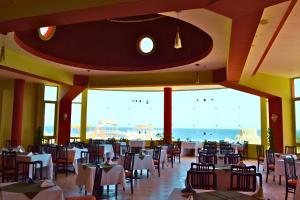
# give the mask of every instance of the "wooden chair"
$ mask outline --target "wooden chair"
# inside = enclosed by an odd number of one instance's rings
[[[297,147],[295,146],[285,146],[285,154],[297,154]]]
[[[94,178],[94,182],[92,195],[96,197],[97,200],[99,200],[103,198],[101,197],[103,192],[103,186],[101,186],[102,174],[102,168],[98,165],[97,164]]]
[[[17,140],[6,140],[6,148],[10,148],[17,147]]]
[[[55,178],[57,177],[57,173],[60,172],[60,166],[62,169],[61,171],[64,171],[66,176],[68,176],[68,167],[71,166],[73,167],[73,160],[70,160],[68,157],[68,150],[66,146],[56,146],[56,150],[55,161]],[[73,171],[75,174],[75,169]]]
[[[89,161],[87,162],[92,163],[99,163],[104,162],[104,146],[102,146],[98,144],[91,144],[89,145],[88,146],[88,153]]]
[[[200,163],[213,164],[217,164],[217,158],[216,154],[201,153],[200,155],[199,153],[198,162]]]
[[[130,152],[132,153],[136,153],[136,154],[140,152],[142,148],[143,147],[131,147]]]
[[[215,165],[213,164],[209,164],[197,163],[193,163],[192,161],[190,170],[201,171],[215,171]]]
[[[38,161],[28,162],[21,161],[17,162],[17,180],[21,180],[18,178],[21,177],[21,179],[24,183],[25,182],[29,179],[29,174],[31,174],[33,176],[31,177],[34,181],[35,179],[42,180],[43,178],[43,172],[42,174],[43,165],[42,161]],[[39,171],[39,176],[38,174]]]
[[[296,172],[295,161],[293,157],[287,157],[285,158],[284,159],[285,174],[286,180],[286,189],[285,200],[287,200],[288,194],[289,193],[293,193],[295,196],[295,191],[297,186],[297,182],[298,176],[297,178]]]
[[[187,183],[194,189],[199,189],[212,190],[216,190],[217,178],[216,173],[213,171],[202,171],[188,170],[187,175]]]
[[[265,158],[264,155],[265,150],[264,152],[264,146],[262,145],[256,145],[257,160],[257,168],[259,172],[259,167],[260,163],[264,163]]]
[[[268,182],[268,178],[269,172],[274,172],[275,170],[275,156],[274,152],[270,150],[266,150],[266,161],[267,167],[266,171],[267,169],[266,176],[266,182]],[[275,180],[275,173],[273,177],[273,183]]]
[[[239,163],[239,162],[243,160],[242,157],[242,155],[240,154],[226,154],[224,157],[224,164],[228,164],[235,165]]]
[[[168,145],[167,152],[167,158],[169,161],[169,158],[171,162],[171,166],[173,169],[174,157],[174,146],[175,145],[172,144]]]
[[[120,143],[115,142],[113,143],[112,144],[112,145],[114,153],[114,158],[113,159],[115,160],[119,158],[121,154],[121,148]]]
[[[247,158],[248,160],[248,141],[244,141],[244,143],[241,149],[238,149],[238,153],[240,153],[243,157],[243,159]]]
[[[131,188],[131,194],[133,194],[133,181],[134,171],[133,173],[134,169],[134,162],[135,154],[133,153],[127,152],[125,155],[124,164],[123,166],[125,171],[125,175],[126,179],[129,179],[130,180]]]
[[[261,188],[262,186],[262,177],[261,173],[255,173],[257,172],[251,173],[237,172],[233,171],[232,173],[231,171],[230,186],[230,190],[237,191],[250,192],[254,192],[256,191],[257,183],[257,176],[259,179],[259,184]]]
[[[174,148],[173,152],[174,158],[174,163],[176,159],[177,156],[180,164],[181,154],[181,143],[179,140],[178,142],[174,142]]]
[[[38,153],[40,152],[40,147],[37,145],[28,145],[27,150],[27,152]]]
[[[247,165],[243,166],[235,165],[231,165],[231,172],[235,172],[246,173],[256,173],[256,166],[252,165],[253,166],[245,166]]]
[[[223,155],[227,154],[234,153],[234,149],[232,148],[230,144],[225,146],[220,147],[220,153]]]
[[[154,166],[157,167],[158,171],[158,175],[160,178],[160,162],[161,164],[160,160],[161,152],[161,147],[157,147],[157,148],[153,150],[153,156]]]
[[[17,179],[17,169],[16,156],[16,152],[14,151],[11,152],[7,151],[2,151],[2,182],[4,182],[6,180],[8,182],[11,180],[16,181]]]

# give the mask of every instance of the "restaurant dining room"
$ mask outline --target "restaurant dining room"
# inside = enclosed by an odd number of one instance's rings
[[[90,0],[40,1],[32,0],[16,1],[0,1],[0,200],[90,200],[109,199],[132,200],[279,200],[300,200],[300,3],[296,0],[185,0],[162,1],[158,0],[110,0],[100,1]]]

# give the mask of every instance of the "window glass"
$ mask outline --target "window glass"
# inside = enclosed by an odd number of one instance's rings
[[[295,97],[300,97],[300,78],[296,78],[298,79],[294,79],[294,93]]]
[[[261,142],[260,97],[229,89],[214,89],[209,90],[181,91],[173,91],[173,119],[172,124],[173,138],[182,140],[203,141],[205,140],[214,141],[224,140],[231,142],[238,142],[243,143],[245,140],[252,144],[260,144]]]
[[[44,122],[44,136],[54,136],[55,130],[55,103],[45,103],[45,107]]]
[[[115,91],[93,90],[89,90],[88,93],[87,120],[87,127],[86,138],[98,138],[105,139],[114,137],[115,138],[127,138],[132,140],[141,139],[141,140],[160,139],[163,134],[163,92],[147,92],[125,91]]]
[[[57,99],[57,87],[55,86],[45,86],[44,96],[44,100],[47,101],[56,101]]]
[[[81,118],[81,104],[79,103],[72,103],[72,109],[71,113],[72,111],[71,118],[71,135],[69,136],[74,137],[80,137]]]
[[[296,129],[296,143],[300,143],[300,101],[295,101],[295,113]]]
[[[81,93],[71,102],[76,103],[81,103],[82,99],[82,94]]]

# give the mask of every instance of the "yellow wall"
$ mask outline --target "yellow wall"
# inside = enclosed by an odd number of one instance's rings
[[[286,78],[275,76],[259,73],[252,77],[242,77],[240,84],[246,86],[277,96],[282,98],[283,130],[283,146],[288,145],[293,145],[295,142],[295,137],[293,125],[292,102],[293,104],[291,93],[291,83],[289,78]]]
[[[14,85],[14,81],[12,80],[1,80],[0,83],[0,94],[1,92],[0,98],[1,96],[0,103],[0,130],[0,145],[1,149],[5,145],[5,141],[6,139],[10,139],[12,122],[12,118],[13,100],[13,95],[14,95],[13,91]]]
[[[25,85],[24,100],[23,112],[22,135],[22,143],[21,141],[23,147],[27,148],[28,144],[34,143],[33,142],[36,126],[36,113],[37,103],[38,85],[34,83],[27,83],[26,81]],[[11,138],[12,115],[13,111],[13,106],[14,86],[14,82],[13,78],[8,80],[1,80],[0,83],[0,142],[0,149],[5,145],[5,140]]]

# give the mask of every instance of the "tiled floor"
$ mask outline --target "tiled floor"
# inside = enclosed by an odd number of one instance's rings
[[[161,200],[168,199],[169,195],[174,188],[179,188],[183,187],[187,169],[190,167],[190,163],[195,160],[195,158],[189,157],[182,158],[180,165],[177,160],[173,170],[170,165],[161,170],[161,176],[158,178],[157,174],[151,175],[147,180],[145,171],[143,178],[139,179],[134,182],[134,193],[132,196],[130,193],[130,183],[126,184],[126,190],[124,191],[119,187],[117,199],[132,200]],[[278,185],[278,176],[275,182],[272,181],[272,176],[269,176],[269,181],[267,185],[265,182],[265,172],[261,171],[263,175],[263,186],[265,199],[276,200],[283,200],[285,195],[285,181],[282,177],[282,185]],[[57,179],[57,183],[64,191],[65,197],[72,196],[77,196],[84,195],[84,192],[80,193],[79,187],[75,185],[76,175],[70,174],[67,178],[63,174],[59,174]],[[114,188],[115,187],[111,186],[110,193],[110,199],[116,199],[114,195]],[[256,161],[252,160],[253,161],[249,160],[245,163],[256,165]],[[293,195],[291,193],[289,199],[293,199]]]

